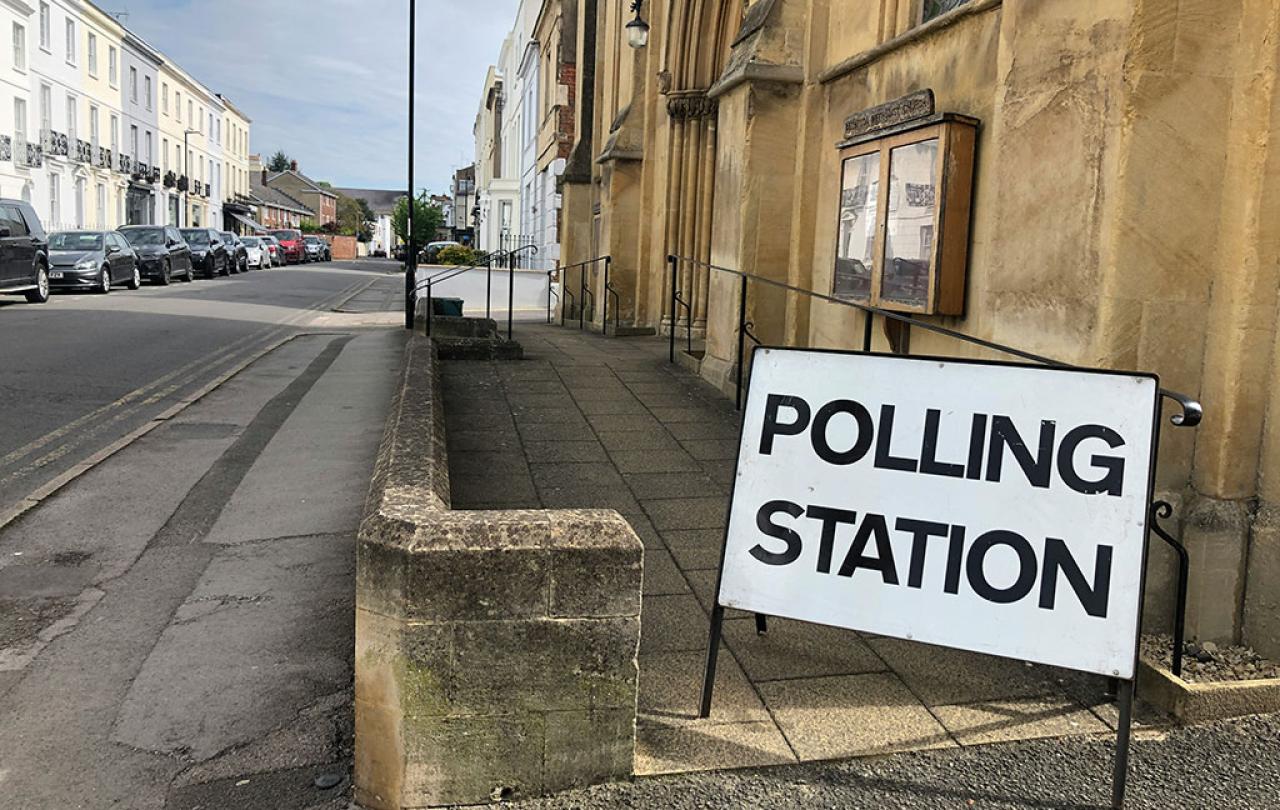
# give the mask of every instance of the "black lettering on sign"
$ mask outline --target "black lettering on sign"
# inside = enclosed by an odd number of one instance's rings
[[[811,437],[812,446],[819,457],[831,464],[840,465],[851,465],[864,457],[870,448],[874,431],[872,419],[865,407],[856,401],[848,400],[835,400],[821,407],[814,419]],[[857,437],[850,449],[843,451],[837,451],[830,446],[827,434],[830,421],[835,416],[843,413],[853,417],[857,427]]]
[[[833,553],[833,548],[836,529],[839,524],[855,525],[857,517],[857,512],[820,506],[809,506],[805,513],[807,517],[821,520],[823,524],[820,541],[817,568],[818,573],[830,573]]]
[[[807,402],[801,398],[792,395],[770,394],[767,398],[759,452],[763,455],[771,455],[774,437],[778,435],[789,436],[798,435],[804,431],[810,422],[811,410]],[[794,421],[784,423],[779,421],[779,410],[784,407],[791,409],[795,415]]]
[[[801,516],[805,510],[800,506],[789,501],[778,500],[765,503],[757,513],[757,528],[765,535],[782,541],[786,544],[782,552],[770,552],[758,543],[748,552],[757,560],[768,565],[779,566],[787,565],[793,562],[799,557],[802,550],[802,541],[800,535],[792,529],[773,523],[773,517],[780,512],[784,512],[795,518]]]
[[[895,523],[895,530],[911,533],[913,537],[907,585],[912,588],[921,588],[923,575],[927,543],[930,537],[947,538],[949,528],[947,524],[918,520],[910,518],[898,518]]]
[[[967,576],[971,587],[977,595],[993,603],[1007,604],[1019,601],[1027,595],[1035,585],[1038,567],[1034,551],[1027,540],[1014,532],[1003,530],[993,530],[980,535],[970,547],[966,563]],[[984,565],[988,552],[997,545],[1004,545],[1013,549],[1018,556],[1019,574],[1014,583],[1006,588],[998,589],[991,585],[986,576]]]
[[[880,419],[876,440],[875,467],[883,469],[889,469],[916,473],[918,464],[915,459],[896,457],[892,456],[890,451],[896,407],[892,405],[886,404],[881,406]]]
[[[1049,537],[1046,541],[1039,599],[1039,608],[1051,610],[1055,607],[1059,573],[1064,574],[1073,591],[1088,615],[1103,618],[1107,616],[1113,547],[1104,545],[1097,546],[1094,568],[1094,580],[1092,586],[1088,583],[1079,565],[1073,557],[1066,543],[1061,539]]]
[[[920,473],[960,478],[964,476],[965,472],[964,464],[941,462],[936,459],[941,411],[936,409],[927,409],[926,414],[920,462]]]
[[[1092,455],[1090,460],[1095,468],[1106,472],[1100,479],[1092,480],[1081,477],[1075,467],[1075,452],[1083,441],[1093,438],[1100,439],[1113,449],[1124,445],[1124,440],[1116,431],[1101,425],[1088,424],[1074,428],[1065,435],[1059,449],[1058,462],[1059,474],[1065,483],[1074,490],[1083,494],[1098,494],[1103,493],[1119,497],[1122,493],[1124,476],[1124,461],[1123,457]]]
[[[851,577],[857,569],[862,568],[880,571],[884,584],[897,585],[899,582],[892,549],[884,516],[877,514],[866,514],[861,522],[849,551],[838,573],[839,576]],[[873,535],[876,543],[876,557],[865,556],[866,546]]]

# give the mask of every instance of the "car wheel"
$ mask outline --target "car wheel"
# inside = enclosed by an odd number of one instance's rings
[[[111,276],[109,267],[103,267],[100,272],[99,285],[97,292],[104,295],[110,293],[111,289]]]
[[[132,276],[127,286],[129,290],[135,291],[140,289],[142,283],[140,271],[136,263],[134,264],[132,271]]]
[[[45,303],[49,300],[50,294],[50,289],[47,269],[42,265],[37,265],[36,288],[27,292],[25,296],[27,301],[31,303]]]
[[[162,286],[169,286],[172,280],[172,272],[171,263],[166,262],[159,278],[159,284]]]

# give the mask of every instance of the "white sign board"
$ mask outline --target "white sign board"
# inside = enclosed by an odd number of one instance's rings
[[[1131,679],[1134,669],[1158,402],[1158,381],[1152,376],[905,357],[784,349],[758,349],[754,358],[717,602],[729,607]]]

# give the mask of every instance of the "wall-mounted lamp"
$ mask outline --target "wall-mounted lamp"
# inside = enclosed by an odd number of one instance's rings
[[[631,10],[635,13],[635,17],[625,25],[628,36],[629,45],[634,49],[640,49],[646,47],[649,39],[650,26],[641,18],[641,8],[643,0],[631,0]]]

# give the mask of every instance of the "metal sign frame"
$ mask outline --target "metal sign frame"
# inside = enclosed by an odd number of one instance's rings
[[[1112,809],[1123,809],[1127,783],[1129,755],[1141,640],[1151,534],[1154,521],[1151,513],[1158,460],[1163,396],[1158,374],[1107,369],[1090,369],[1012,361],[997,361],[924,355],[909,355],[872,351],[776,346],[753,347],[746,361],[753,361],[755,348],[776,352],[893,358],[897,360],[1070,372],[1127,377],[1144,377],[1155,381],[1157,389],[1152,420],[1147,488],[1142,530],[1142,547],[1133,656],[1133,678],[1118,681],[1119,716],[1112,785]],[[740,422],[737,439],[738,452],[734,459],[733,482],[728,505],[714,592],[698,718],[708,718],[711,711],[716,670],[726,608],[719,603],[729,537],[730,522],[738,489],[737,481],[746,422],[745,416]],[[754,387],[749,380],[744,415],[753,404]],[[765,615],[756,614],[757,632],[764,633],[767,620]]]

